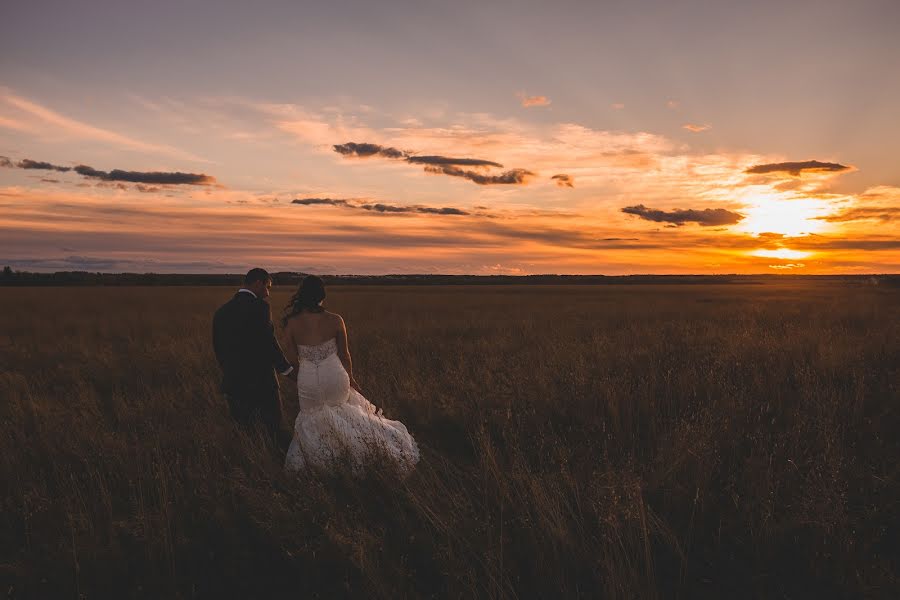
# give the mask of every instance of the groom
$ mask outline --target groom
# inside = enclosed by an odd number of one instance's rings
[[[213,341],[216,357],[223,373],[222,389],[233,418],[242,425],[249,426],[261,423],[278,445],[282,445],[282,418],[280,394],[274,368],[283,375],[296,380],[296,373],[285,357],[275,336],[270,307],[265,299],[269,297],[272,280],[268,272],[260,268],[253,268],[245,275],[243,287],[226,303],[216,311],[213,321]]]

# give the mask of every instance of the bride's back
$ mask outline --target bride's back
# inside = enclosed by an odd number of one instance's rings
[[[288,328],[291,334],[291,338],[297,345],[312,346],[317,346],[337,337],[340,321],[340,315],[323,310],[319,312],[304,311],[294,315],[288,320]]]

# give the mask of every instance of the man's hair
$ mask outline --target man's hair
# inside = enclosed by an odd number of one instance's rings
[[[266,282],[272,279],[269,273],[265,270],[261,268],[252,268],[246,275],[244,279],[244,285],[250,285],[259,282]]]

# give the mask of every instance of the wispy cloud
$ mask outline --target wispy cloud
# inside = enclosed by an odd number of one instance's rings
[[[35,102],[11,93],[4,88],[0,88],[0,100],[8,106],[20,111],[41,125],[43,131],[51,131],[55,134],[62,132],[76,138],[102,142],[129,149],[165,155],[182,160],[198,162],[208,162],[198,156],[171,146],[151,143],[130,137],[120,133],[85,123],[64,115]],[[29,124],[28,129],[36,129],[33,124]],[[2,117],[6,122],[10,118]],[[21,122],[17,120],[11,122]]]
[[[871,220],[884,222],[900,220],[900,207],[895,206],[891,207],[867,207],[863,206],[844,210],[834,214],[814,218],[830,222],[845,222]]]
[[[699,124],[687,123],[682,126],[682,128],[689,131],[693,133],[700,133],[711,129],[711,125],[705,124]]]
[[[841,202],[841,208],[832,213],[816,217],[816,219],[833,223],[846,223],[872,221],[881,222],[889,222],[900,221],[900,188],[889,186],[877,186],[857,195],[848,197],[845,202]]]
[[[668,211],[652,209],[640,204],[639,205],[623,207],[620,212],[637,216],[642,219],[650,221],[671,223],[678,226],[691,222],[697,223],[702,226],[729,225],[737,223],[744,218],[741,214],[721,208],[713,209],[708,208],[700,210],[694,209],[676,209]]]
[[[33,133],[37,133],[36,129],[32,126],[19,120],[11,119],[6,117],[0,116],[0,128],[4,128],[22,132]]]
[[[900,249],[900,237],[894,236],[878,236],[869,234],[864,237],[845,237],[813,235],[790,239],[791,246],[798,249],[814,251],[839,250],[891,251]]]

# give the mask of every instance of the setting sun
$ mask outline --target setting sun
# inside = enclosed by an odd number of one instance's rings
[[[743,211],[745,218],[736,229],[755,235],[766,233],[775,233],[787,236],[799,236],[822,232],[828,229],[829,223],[821,218],[830,214],[833,210],[829,203],[819,198],[796,198],[775,194],[754,196],[748,200],[748,206]]]

